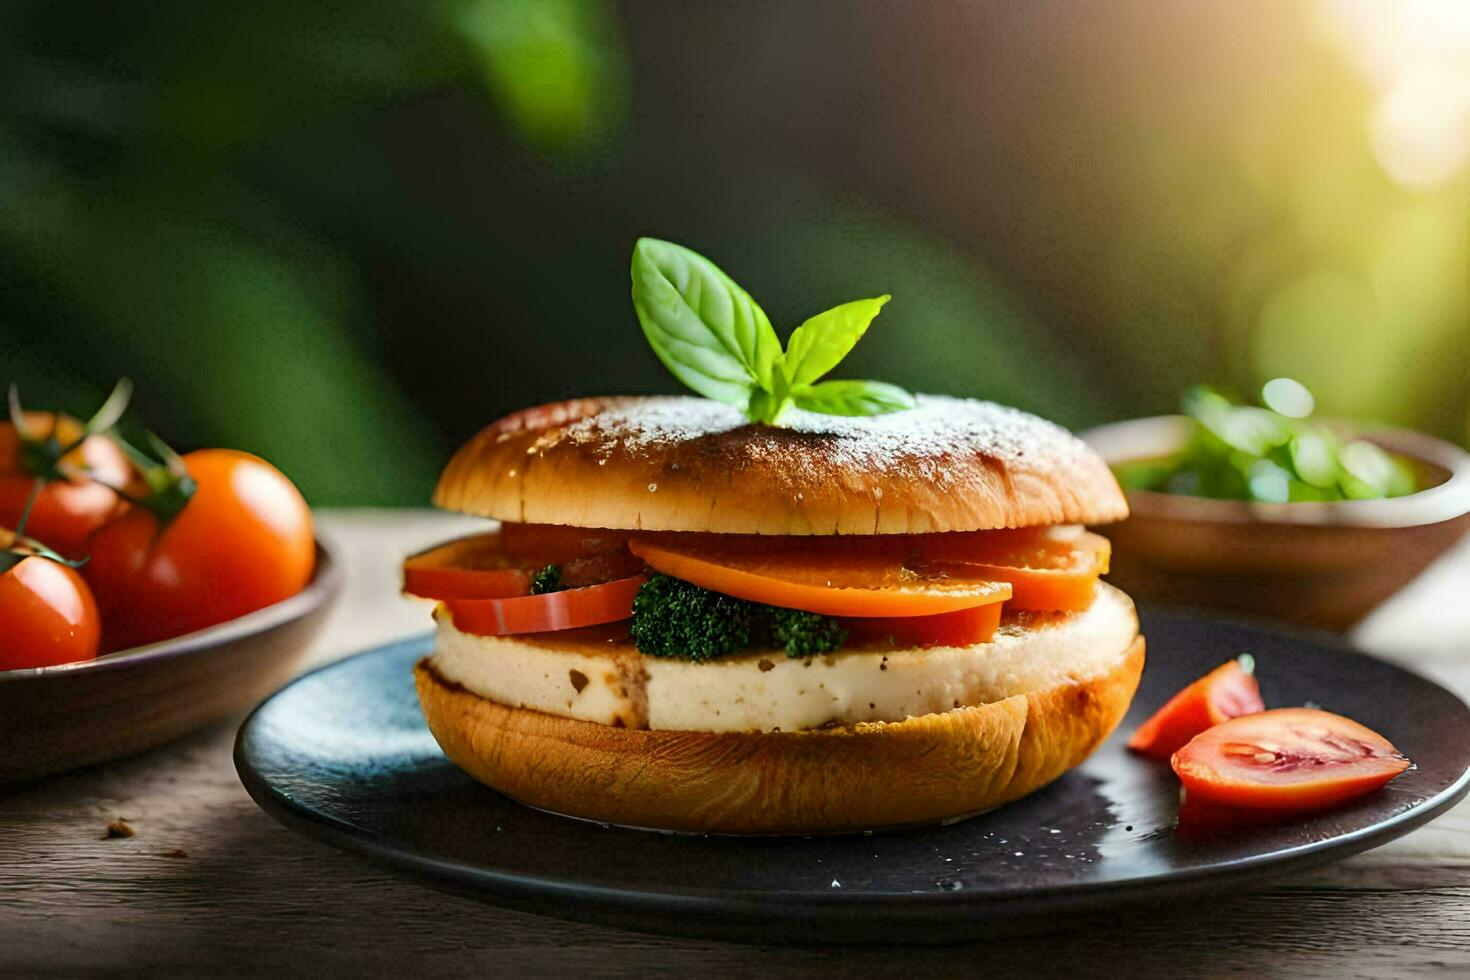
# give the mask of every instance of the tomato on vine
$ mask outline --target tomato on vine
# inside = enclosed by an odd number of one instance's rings
[[[94,659],[98,654],[100,634],[99,614],[90,590],[69,561],[23,533],[39,496],[40,486],[34,489],[16,522],[18,533],[0,532],[0,670],[42,667]]]
[[[15,387],[10,390],[9,420],[0,422],[0,527],[16,530],[29,502],[28,534],[68,558],[84,557],[87,537],[105,522],[117,506],[118,498],[110,487],[121,487],[131,478],[132,469],[123,451],[101,434],[115,422],[125,408],[131,385],[120,382],[102,408],[86,423],[60,413],[22,411]]]
[[[283,600],[304,589],[314,571],[315,551],[311,513],[302,495],[286,476],[264,460],[242,451],[206,448],[180,457],[158,443],[164,463],[156,463],[124,444],[141,470],[147,491],[90,536],[90,559],[83,570],[97,597],[102,614],[104,649],[111,651],[149,643],[212,626]]]

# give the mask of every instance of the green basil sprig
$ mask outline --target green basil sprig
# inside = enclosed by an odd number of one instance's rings
[[[751,421],[775,425],[791,405],[817,413],[854,416],[877,415],[913,407],[914,397],[895,385],[872,381],[821,381],[855,347],[890,295],[846,303],[808,319],[793,332],[784,350],[765,312],[752,297],[707,258],[677,244],[644,237],[635,244],[632,263],[632,293],[635,310],[647,340],[662,363],[681,382],[703,396],[740,407]]]

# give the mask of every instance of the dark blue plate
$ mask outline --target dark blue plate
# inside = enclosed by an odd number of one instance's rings
[[[372,650],[302,677],[267,701],[243,723],[234,752],[246,790],[263,808],[289,826],[438,885],[530,911],[651,931],[804,942],[941,941],[1054,925],[1063,914],[1110,911],[1123,903],[1170,901],[1336,860],[1402,835],[1452,806],[1470,788],[1470,709],[1450,692],[1409,672],[1315,637],[1308,639],[1171,612],[1151,611],[1143,616],[1150,657],[1134,707],[1115,736],[1085,764],[1029,798],[951,826],[818,838],[717,838],[665,835],[588,824],[526,808],[476,783],[443,758],[422,719],[410,677],[412,664],[432,646],[428,636]],[[1358,720],[1390,737],[1417,765],[1383,790],[1320,816],[1223,837],[1190,840],[1174,832],[1179,787],[1166,764],[1133,757],[1122,748],[1127,733],[1182,685],[1244,650],[1255,654],[1265,700],[1274,707],[1314,702]]]

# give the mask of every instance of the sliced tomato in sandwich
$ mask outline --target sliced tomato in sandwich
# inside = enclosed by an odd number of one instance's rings
[[[456,628],[463,632],[484,636],[495,636],[572,629],[621,621],[632,617],[633,601],[647,577],[636,575],[601,584],[541,594],[504,598],[472,599],[446,599],[443,604]]]
[[[765,540],[744,536],[696,535],[665,535],[632,538],[629,548],[655,570],[719,593],[761,603],[839,617],[871,618],[928,616],[1002,602],[1011,597],[1011,585],[963,567],[931,572],[912,567],[903,552],[880,540],[863,549],[850,540],[794,539]]]
[[[626,550],[627,535],[619,532],[540,525],[505,524],[498,530],[451,541],[408,557],[403,564],[403,591],[421,597],[441,600],[506,598],[529,595],[535,574],[550,565],[557,565],[559,583],[563,588],[591,586],[642,573],[643,563]]]
[[[448,542],[408,557],[403,563],[403,591],[420,597],[433,599],[510,597],[529,594],[533,571],[524,559],[506,552],[500,532],[491,532]]]
[[[1081,611],[1089,608],[1095,598],[1099,577],[1108,571],[1111,550],[1108,539],[1075,526],[916,535],[911,538],[914,551],[932,571],[958,570],[960,574],[1006,582],[1012,587],[1009,609],[1031,611]]]
[[[561,564],[598,556],[609,557],[627,553],[628,532],[606,529],[508,522],[500,527],[501,545],[506,553],[539,564]]]
[[[1000,623],[1002,603],[992,603],[951,612],[927,616],[842,618],[838,621],[848,633],[852,644],[879,643],[901,649],[919,647],[965,647],[990,641]]]

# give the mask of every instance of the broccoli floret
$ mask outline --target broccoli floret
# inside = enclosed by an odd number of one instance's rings
[[[634,600],[631,634],[639,650],[649,655],[705,661],[767,643],[785,648],[789,657],[798,658],[833,652],[846,640],[847,633],[834,619],[818,614],[763,605],[714,592],[670,576],[655,574],[641,587]]]
[[[847,638],[847,632],[835,619],[820,614],[791,609],[773,607],[770,611],[771,623],[771,636],[775,645],[784,647],[789,658],[800,658],[833,652],[841,647]]]
[[[561,591],[563,587],[561,581],[562,572],[560,566],[550,563],[535,574],[531,581],[530,594],[537,595]]]
[[[639,650],[650,655],[705,661],[749,647],[752,637],[754,604],[702,588],[670,576],[654,574],[642,585],[634,599],[631,635]]]

